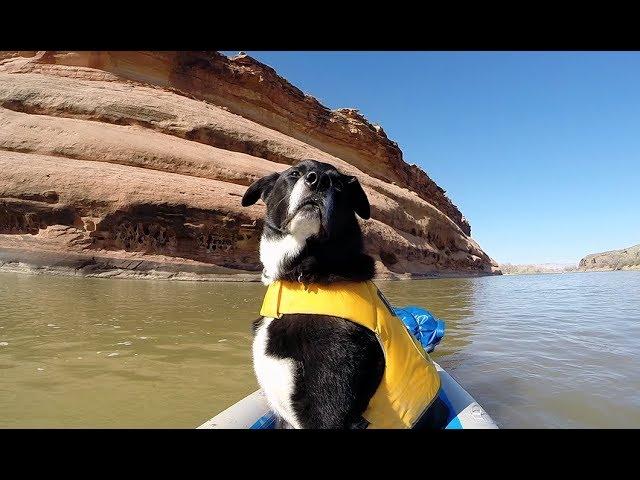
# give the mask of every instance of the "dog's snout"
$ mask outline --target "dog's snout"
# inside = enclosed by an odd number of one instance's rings
[[[305,179],[305,183],[310,187],[314,187],[317,185],[318,181],[318,175],[315,171],[311,171],[306,174]]]

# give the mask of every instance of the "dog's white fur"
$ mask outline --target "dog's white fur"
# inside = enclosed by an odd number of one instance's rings
[[[308,187],[307,187],[303,178],[299,178],[290,194],[289,199],[288,211],[289,215],[293,214],[297,209],[303,198],[308,191]]]
[[[260,260],[263,265],[262,280],[263,284],[268,285],[278,276],[283,262],[288,258],[292,258],[299,254],[304,247],[308,238],[319,233],[320,227],[320,218],[315,214],[302,211],[295,215],[288,226],[288,234],[279,238],[269,238],[263,235],[260,244]],[[306,186],[302,178],[297,181],[290,195],[288,210],[289,214],[294,214],[306,192]]]
[[[268,355],[266,351],[268,336],[267,330],[274,318],[265,317],[256,332],[253,343],[253,356],[254,370],[259,383],[271,408],[277,415],[294,428],[301,428],[291,402],[291,398],[295,384],[295,370],[296,366],[294,360],[278,358]],[[278,238],[262,235],[260,246],[260,259],[263,265],[262,281],[266,286],[279,277],[281,267],[285,259],[297,256],[304,247],[308,238],[319,233],[320,227],[320,217],[312,212],[302,211],[295,215],[289,224],[286,235]],[[301,177],[294,187],[290,195],[288,210],[289,215],[295,213],[306,192],[306,185]]]
[[[283,262],[286,258],[296,256],[303,249],[308,237],[302,238],[292,234],[288,234],[281,238],[269,238],[262,236],[260,244],[260,258],[263,265],[262,280],[263,284],[268,285],[278,277]]]
[[[291,359],[276,358],[266,353],[268,338],[267,330],[274,318],[265,317],[256,332],[253,344],[253,353],[254,369],[257,379],[271,409],[291,426],[297,429],[300,425],[294,411],[291,400],[295,383],[295,361]]]

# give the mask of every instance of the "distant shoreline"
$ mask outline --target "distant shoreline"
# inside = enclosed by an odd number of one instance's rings
[[[640,244],[621,249],[590,254],[582,258],[577,264],[547,263],[516,264],[506,263],[500,264],[500,269],[504,275],[525,274],[552,273],[586,272],[597,271],[603,272],[612,271],[633,271],[640,270]]]
[[[503,275],[531,274],[554,273],[566,273],[578,270],[577,269],[577,264],[562,264],[552,263],[530,264],[518,264],[504,263],[499,265]]]
[[[547,268],[533,269],[528,265],[522,266],[516,265],[512,265],[511,268],[501,265],[500,268],[501,268],[504,276],[521,275],[557,274],[577,273],[600,272],[625,271],[636,271],[640,270],[640,265],[624,266],[620,268],[586,268],[571,266],[564,269],[555,269]]]

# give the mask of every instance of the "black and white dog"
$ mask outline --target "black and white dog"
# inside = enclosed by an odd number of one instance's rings
[[[361,416],[380,383],[385,367],[384,353],[374,334],[366,328],[348,320],[324,315],[288,314],[279,319],[262,317],[254,322],[253,358],[255,373],[271,407],[285,423],[295,428],[358,428],[366,425]],[[355,215],[367,220],[370,216],[370,205],[365,193],[355,177],[345,175],[329,164],[307,159],[281,173],[275,173],[254,182],[247,190],[242,200],[242,206],[252,205],[262,198],[267,207],[260,247],[260,258],[264,267],[262,278],[266,285],[278,279],[307,283],[327,283],[339,281],[365,281],[373,278],[375,271],[373,259],[364,253],[362,233]]]

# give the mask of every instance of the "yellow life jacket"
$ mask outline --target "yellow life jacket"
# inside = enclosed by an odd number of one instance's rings
[[[392,311],[387,301],[373,282],[343,282],[325,285],[315,284],[306,285],[294,282],[277,281],[270,284],[266,293],[260,314],[265,317],[279,318],[284,314],[319,314],[343,318],[363,326],[375,333],[382,347],[385,357],[385,369],[382,379],[363,416],[369,423],[369,428],[412,428],[436,397],[440,386],[440,378],[432,361],[418,341],[411,335],[402,322]]]

